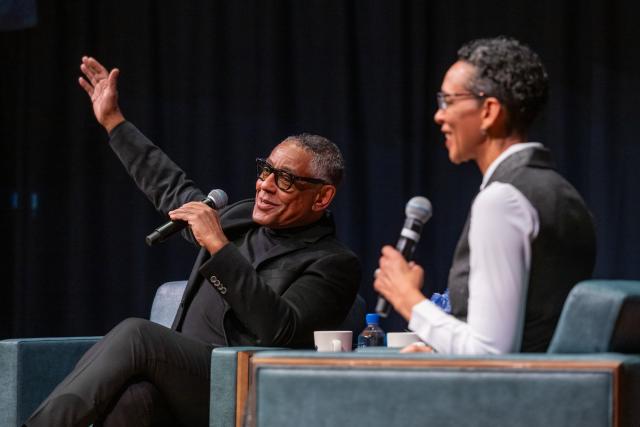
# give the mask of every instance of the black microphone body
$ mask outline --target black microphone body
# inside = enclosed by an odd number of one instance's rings
[[[406,214],[406,218],[395,248],[400,252],[407,261],[412,261],[414,252],[421,235],[424,224],[428,221],[432,214],[432,209],[431,204],[426,198],[419,196],[415,196],[408,202],[405,210]],[[391,306],[384,297],[379,296],[375,310],[377,314],[384,318],[388,316],[390,312]]]
[[[184,229],[188,224],[184,221],[174,221],[172,220],[160,226],[147,236],[146,236],[145,241],[148,246],[153,246],[153,245],[164,241],[168,238]],[[227,205],[228,198],[225,192],[219,189],[213,189],[202,202],[214,209],[220,209]]]

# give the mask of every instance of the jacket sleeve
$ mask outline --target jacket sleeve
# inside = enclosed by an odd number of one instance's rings
[[[325,251],[319,252],[318,257],[300,271],[288,271],[284,269],[263,270],[258,273],[233,244],[228,244],[201,266],[200,273],[205,279],[205,283],[213,286],[220,292],[232,309],[237,319],[241,319],[243,325],[257,337],[257,345],[295,347],[308,346],[312,339],[314,330],[335,328],[344,319],[352,304],[358,289],[360,278],[360,268],[357,256],[343,249],[329,252]],[[291,283],[283,294],[279,295],[266,283],[271,280]]]
[[[156,209],[165,215],[170,211],[190,201],[203,200],[206,195],[188,178],[183,170],[176,164],[158,147],[147,138],[131,123],[125,121],[112,130],[110,137],[110,146],[138,187],[153,204]]]

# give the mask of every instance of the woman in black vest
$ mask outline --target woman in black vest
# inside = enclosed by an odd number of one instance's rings
[[[540,143],[527,141],[527,131],[546,101],[548,90],[547,74],[537,54],[514,39],[499,37],[471,41],[458,50],[458,60],[449,68],[437,95],[438,109],[434,118],[443,133],[450,160],[455,164],[474,160],[483,175],[481,190],[474,201],[454,255],[448,283],[451,313],[446,313],[422,295],[423,270],[418,265],[406,262],[395,248],[387,246],[383,248],[374,286],[409,323],[409,327],[439,353],[471,354],[545,351],[550,341],[566,297],[574,285],[592,274],[595,258],[595,233],[591,215],[577,191],[553,167],[549,151]],[[413,347],[407,351],[416,351],[430,347]]]

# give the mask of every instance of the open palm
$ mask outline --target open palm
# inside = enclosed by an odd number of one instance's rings
[[[104,126],[109,131],[124,119],[119,109],[118,103],[117,80],[119,73],[118,68],[114,69],[110,72],[96,60],[90,57],[83,57],[80,68],[86,78],[79,77],[79,83],[90,97],[92,102],[94,113],[98,122]]]

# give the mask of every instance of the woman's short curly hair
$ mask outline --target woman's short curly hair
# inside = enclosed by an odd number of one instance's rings
[[[476,74],[468,83],[467,89],[473,93],[497,98],[506,108],[508,112],[508,126],[510,131],[525,133],[546,103],[548,95],[548,75],[538,55],[527,46],[512,38],[502,37],[479,39],[468,42],[458,50],[458,58],[476,67]]]

